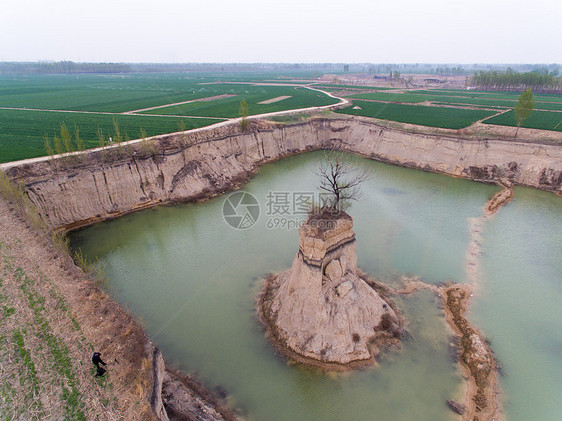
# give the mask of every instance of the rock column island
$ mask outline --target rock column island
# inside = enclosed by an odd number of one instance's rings
[[[358,274],[355,237],[352,218],[343,211],[336,216],[328,214],[312,215],[299,229],[299,249],[290,269],[282,273],[268,278],[259,302],[260,316],[266,327],[271,339],[284,354],[295,360],[327,368],[332,368],[372,362],[379,353],[381,344],[398,344],[402,326],[401,319],[389,302]]]

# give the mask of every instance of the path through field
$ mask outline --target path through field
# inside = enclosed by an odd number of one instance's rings
[[[232,94],[223,94],[219,95],[210,97],[202,98],[191,100],[181,102],[166,104],[158,106],[151,107],[124,112],[121,114],[133,114],[156,109],[169,107],[172,106],[181,105],[194,102],[206,102],[236,96]],[[214,116],[210,118],[215,118]]]

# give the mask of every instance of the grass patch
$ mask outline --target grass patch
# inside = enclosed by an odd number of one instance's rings
[[[29,388],[27,391],[26,401],[32,411],[43,413],[41,400],[36,398],[40,393],[40,388],[35,365],[32,360],[30,351],[26,347],[24,338],[25,332],[24,330],[14,329],[12,338],[15,352],[15,355],[24,368],[24,372],[20,374],[20,381],[24,381]]]
[[[16,213],[21,217],[25,219],[37,230],[45,230],[46,226],[42,220],[35,207],[27,195],[23,186],[24,185],[13,183],[3,171],[0,171],[0,195],[13,205]]]
[[[73,259],[76,265],[82,269],[86,274],[90,276],[99,287],[103,289],[108,289],[109,281],[104,271],[102,264],[98,261],[94,263],[90,262],[80,248],[79,248],[73,252]]]
[[[488,117],[495,113],[491,111],[466,109],[433,107],[402,104],[384,103],[361,101],[354,101],[352,106],[336,111],[338,113],[355,115],[395,121],[426,126],[453,129],[458,129],[466,127],[483,118]],[[354,106],[358,106],[362,109],[353,109]]]
[[[562,113],[558,112],[538,111],[535,110],[528,119],[527,118],[520,127],[556,131],[562,131]],[[496,125],[517,127],[513,110],[511,110],[503,114],[484,120],[483,123],[487,124]]]
[[[33,312],[35,324],[38,330],[38,337],[45,342],[50,353],[53,372],[59,373],[66,381],[60,382],[61,390],[62,388],[61,397],[65,404],[65,409],[66,419],[79,420],[86,420],[83,410],[85,405],[81,398],[78,388],[78,383],[69,354],[69,350],[65,344],[57,336],[53,334],[45,314],[45,298],[35,291],[34,286],[34,281],[26,275],[21,268],[17,268],[13,274],[20,283],[20,288],[27,300],[30,308]]]
[[[301,113],[297,113],[295,114],[291,114],[271,117],[270,120],[273,121],[281,123],[296,123],[306,121],[311,116],[308,114]]]

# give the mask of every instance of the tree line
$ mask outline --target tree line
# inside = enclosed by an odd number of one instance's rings
[[[523,91],[530,89],[536,93],[562,93],[562,77],[557,76],[556,72],[550,72],[546,69],[542,72],[536,71],[521,73],[509,69],[505,72],[489,71],[482,71],[475,73],[472,77],[471,82],[473,86],[479,89],[502,91]]]
[[[70,61],[58,61],[56,62],[0,62],[0,74],[63,74],[86,73],[128,73],[133,71],[131,65],[123,63],[77,63]]]

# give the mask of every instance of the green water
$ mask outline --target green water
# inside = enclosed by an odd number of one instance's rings
[[[228,392],[230,402],[252,420],[442,420],[455,419],[445,403],[448,398],[461,398],[462,380],[449,349],[450,336],[439,308],[439,299],[429,292],[420,292],[397,300],[408,321],[408,329],[416,340],[404,341],[402,351],[386,353],[377,367],[344,374],[325,374],[286,363],[274,353],[255,317],[255,300],[263,275],[288,269],[297,250],[299,232],[295,229],[270,228],[286,218],[292,223],[303,215],[285,215],[268,215],[268,192],[274,192],[276,205],[286,191],[291,205],[294,192],[315,192],[319,180],[315,173],[325,154],[319,152],[291,157],[264,167],[243,189],[253,194],[261,204],[261,214],[257,224],[246,230],[236,230],[226,225],[221,214],[225,196],[202,204],[154,208],[82,230],[72,235],[73,247],[80,247],[90,259],[98,259],[109,279],[112,294],[136,315],[171,364],[196,373],[208,388],[222,387]],[[554,196],[525,190],[517,191],[515,200],[485,226],[482,292],[475,300],[471,318],[484,329],[506,370],[507,412],[510,419],[558,419],[553,415],[562,413],[556,391],[562,389],[560,319],[560,242],[562,201]],[[354,217],[359,268],[395,286],[402,275],[418,276],[428,283],[466,282],[466,254],[470,239],[470,218],[479,217],[489,196],[499,189],[490,186],[354,158],[355,165],[375,171],[373,177],[362,186],[362,200],[353,203],[350,212]],[[508,283],[525,298],[513,299],[518,293],[499,295],[509,280],[505,267],[519,275],[534,275],[517,284]],[[533,234],[505,234],[504,225],[510,226],[512,220]],[[528,285],[540,278],[540,293],[529,303]],[[529,357],[537,368],[531,372],[533,389],[526,392]],[[528,324],[534,340],[525,339],[529,335],[516,315]],[[535,414],[540,410],[540,418],[517,414]],[[535,396],[545,392],[550,401]],[[533,220],[533,227],[526,227],[526,219]],[[525,251],[531,244],[532,237],[532,256]],[[521,310],[522,302],[533,309]],[[552,308],[543,310],[546,300]],[[512,341],[524,342],[513,348]],[[524,261],[525,269],[516,270]]]
[[[500,379],[506,395],[505,408],[510,420],[562,420],[562,199],[544,192],[521,188],[515,190],[515,199],[487,224],[483,234],[482,289],[475,301],[471,318],[492,340],[492,348],[503,365],[506,376]]]

